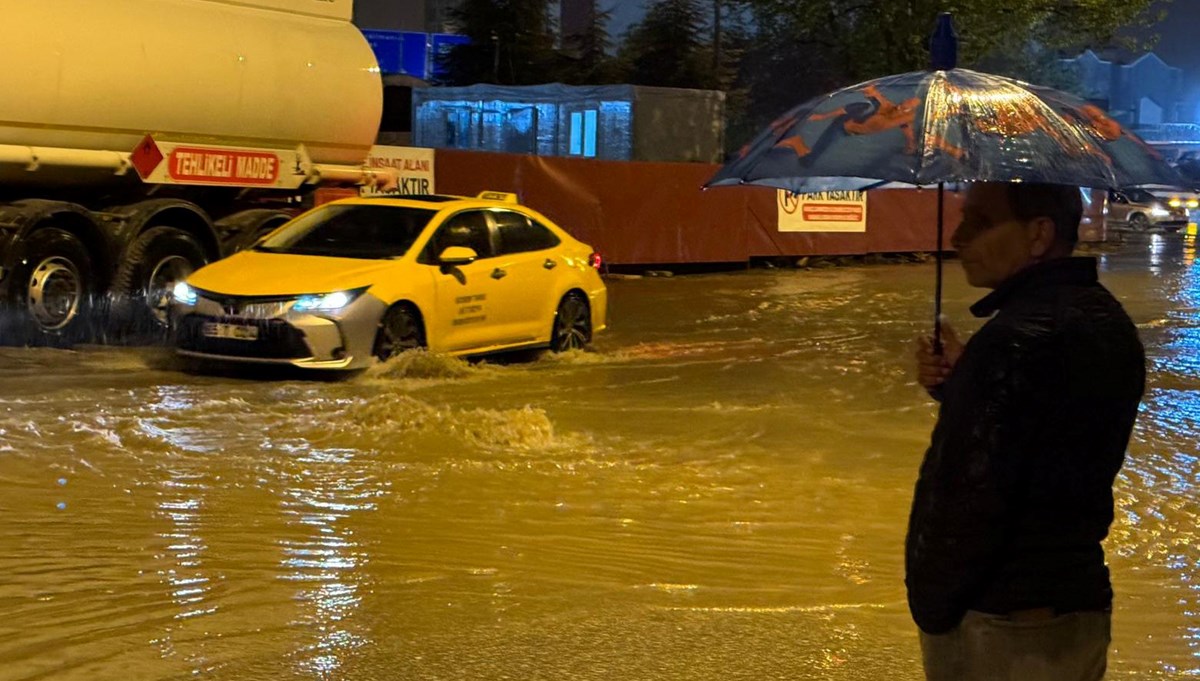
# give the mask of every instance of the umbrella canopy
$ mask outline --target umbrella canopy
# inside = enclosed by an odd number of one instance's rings
[[[795,192],[868,189],[888,183],[919,185],[972,181],[1035,182],[1102,188],[1181,184],[1175,172],[1151,146],[1123,128],[1099,108],[1067,93],[989,74],[962,69],[910,72],[876,79],[812,99],[779,117],[718,171],[706,186],[749,184],[775,187]]]

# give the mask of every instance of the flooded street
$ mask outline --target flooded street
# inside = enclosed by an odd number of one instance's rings
[[[930,325],[932,264],[892,264],[809,270],[775,270],[609,281],[611,328],[590,352],[510,364],[475,364],[417,353],[342,382],[261,381],[179,374],[154,349],[90,348],[75,352],[0,347],[0,680],[218,679],[920,679],[916,634],[903,598],[903,542],[912,488],[936,410],[915,383],[911,339]],[[1104,253],[1102,277],[1141,328],[1151,365],[1148,392],[1117,492],[1117,518],[1107,545],[1116,595],[1110,678],[1182,678],[1200,675],[1200,508],[1193,488],[1200,471],[1200,281],[1193,244],[1180,236],[1151,236]],[[978,328],[965,309],[980,296],[950,263],[945,308],[960,330]]]

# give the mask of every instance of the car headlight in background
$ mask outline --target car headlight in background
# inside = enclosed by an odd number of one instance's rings
[[[1165,208],[1160,205],[1155,205],[1150,208],[1150,215],[1157,217],[1164,217],[1169,215],[1169,211]]]
[[[181,281],[176,283],[173,289],[173,297],[176,302],[187,305],[196,305],[198,295],[194,289],[185,282]]]
[[[298,298],[292,309],[299,312],[322,311],[329,312],[338,310],[347,306],[366,290],[366,288],[354,289],[356,290],[339,291],[323,294],[306,295]]]
[[[1185,204],[1188,209],[1193,209],[1200,208],[1200,199],[1194,198],[1190,198],[1186,200]]]
[[[1180,207],[1183,203],[1181,199],[1177,197],[1172,197],[1168,202],[1169,207]]]

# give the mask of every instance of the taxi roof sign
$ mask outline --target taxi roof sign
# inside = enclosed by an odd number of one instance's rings
[[[513,193],[494,191],[484,191],[479,193],[476,197],[478,199],[499,201],[507,203],[519,204],[519,200],[517,194]]]

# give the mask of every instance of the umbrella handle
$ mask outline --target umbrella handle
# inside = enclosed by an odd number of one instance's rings
[[[934,312],[933,350],[935,355],[943,355],[943,348],[940,327],[942,304],[943,272],[943,264],[944,260],[942,248],[943,244],[944,196],[944,183],[939,181],[938,186],[937,221],[937,241],[935,255],[936,266]]]

